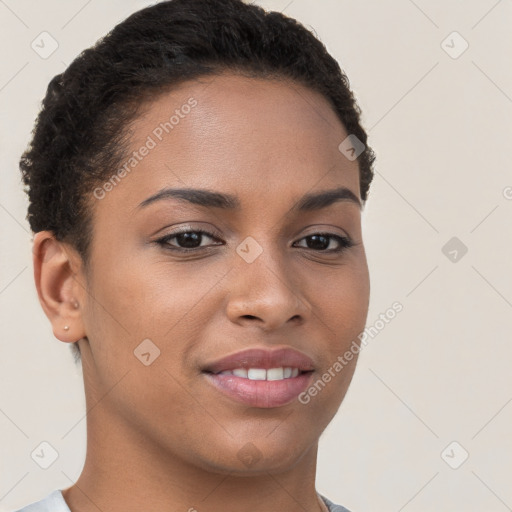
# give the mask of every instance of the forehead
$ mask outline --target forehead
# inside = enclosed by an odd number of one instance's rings
[[[347,186],[359,197],[359,170],[357,162],[348,160],[337,147],[349,135],[324,96],[291,81],[259,79],[229,74],[223,74],[183,83],[177,88],[160,96],[145,106],[143,114],[132,123],[131,149],[124,163],[123,177],[108,195],[108,201],[118,199],[132,207],[164,187],[199,187],[231,193],[240,197],[243,206],[252,200],[285,200],[316,189],[325,189],[331,186]]]

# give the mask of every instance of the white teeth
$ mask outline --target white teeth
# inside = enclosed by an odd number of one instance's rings
[[[276,368],[268,369],[266,373],[267,380],[280,380],[284,379],[284,370],[281,366],[280,368]]]
[[[282,380],[290,378],[297,377],[300,373],[298,368],[286,367],[278,367],[269,369],[253,368],[247,369],[243,368],[239,368],[231,370],[226,370],[219,373],[223,375],[232,375],[251,380],[266,380],[271,381]]]
[[[249,369],[248,370],[248,379],[251,380],[266,380],[266,371],[265,369],[251,368]]]

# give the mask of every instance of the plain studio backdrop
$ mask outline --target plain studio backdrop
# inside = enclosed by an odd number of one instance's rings
[[[340,410],[321,438],[317,478],[317,491],[356,512],[438,511],[493,512],[512,510],[512,387],[511,383],[512,253],[512,179],[510,151],[512,136],[512,3],[493,0],[385,0],[261,0],[256,4],[291,15],[313,29],[347,73],[363,112],[363,123],[377,156],[376,174],[363,215],[363,230],[371,276],[371,300],[367,326],[371,328],[350,388]],[[18,160],[25,147],[48,82],[78,55],[128,15],[152,2],[137,0],[0,1],[0,177],[0,323],[1,327],[0,390],[0,511],[6,511],[42,497],[54,489],[68,487],[79,475],[84,461],[86,424],[81,369],[74,364],[69,346],[56,340],[37,299],[32,272],[31,234],[25,217],[27,204],[20,181]],[[48,442],[59,456],[51,466],[44,470],[30,454]],[[404,308],[389,321],[387,312],[395,302]]]

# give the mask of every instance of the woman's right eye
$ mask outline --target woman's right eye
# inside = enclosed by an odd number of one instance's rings
[[[221,243],[206,245],[201,245],[205,237],[206,238],[218,240],[213,233],[203,230],[192,230],[188,229],[173,233],[171,233],[157,240],[156,243],[157,243],[166,249],[184,252],[189,252],[214,245],[221,245]],[[176,244],[170,242],[175,239]]]

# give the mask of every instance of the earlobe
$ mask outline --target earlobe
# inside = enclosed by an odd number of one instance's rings
[[[64,342],[75,342],[85,336],[81,307],[84,303],[84,296],[85,284],[80,283],[81,276],[79,270],[81,266],[80,257],[65,244],[57,240],[51,231],[42,231],[34,234],[33,249],[34,278],[40,304],[52,324],[53,332],[56,338]]]

